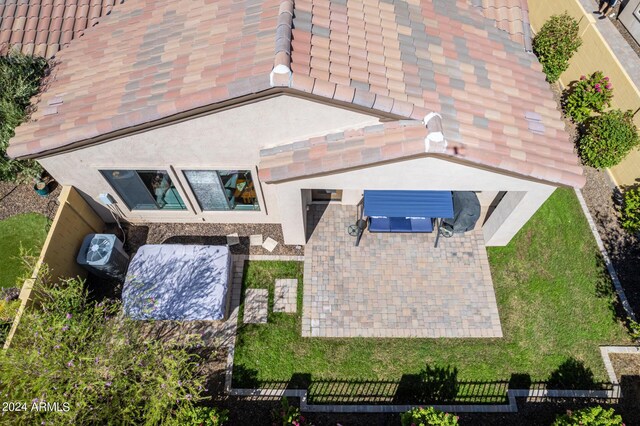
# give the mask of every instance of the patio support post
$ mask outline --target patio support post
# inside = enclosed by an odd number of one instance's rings
[[[508,191],[483,225],[483,230],[486,246],[503,246],[508,244],[515,235],[554,191],[556,187],[540,184],[539,189],[527,191]]]

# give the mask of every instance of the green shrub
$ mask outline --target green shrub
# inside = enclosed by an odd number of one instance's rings
[[[580,137],[578,144],[578,150],[583,162],[587,165],[598,168],[608,168],[616,165],[635,147],[640,143],[640,139],[637,132],[637,129],[633,122],[633,116],[631,111],[623,112],[619,110],[612,110],[593,118],[589,124],[586,133]]]
[[[567,413],[557,418],[553,424],[553,426],[576,426],[580,425],[587,426],[624,426],[621,416],[616,414],[613,409],[606,410],[600,406],[596,406],[576,411],[567,411]]]
[[[437,410],[432,407],[423,408],[419,407],[406,412],[401,415],[401,420],[402,426],[453,426],[458,425],[458,417],[454,415]]]
[[[26,411],[5,413],[3,420],[8,424],[129,424],[150,425],[171,424],[193,409],[196,402],[203,399],[204,380],[198,373],[198,357],[194,354],[191,346],[144,337],[139,328],[139,324],[122,316],[120,302],[96,302],[89,299],[82,281],[71,279],[44,286],[41,277],[35,284],[35,299],[41,302],[39,306],[34,305],[25,312],[10,348],[0,353],[0,386],[5,401],[24,401]],[[57,405],[58,411],[34,409],[48,403]]]
[[[280,424],[283,426],[312,426],[312,424],[308,422],[305,417],[301,415],[300,410],[296,407],[290,405],[287,397],[282,397],[280,409],[274,409],[272,412],[272,416],[274,420],[274,424]]]
[[[571,17],[566,12],[561,15],[554,15],[544,24],[533,40],[533,49],[543,67],[543,70],[547,77],[547,81],[552,83],[558,80],[559,76],[568,68],[570,59],[580,46],[582,42],[579,36],[579,27],[577,21]]]
[[[183,426],[221,426],[228,421],[228,410],[223,410],[213,407],[195,407],[190,410],[184,410],[179,418],[174,422],[178,425]]]
[[[608,77],[604,76],[602,72],[596,71],[588,78],[582,75],[579,81],[575,82],[567,91],[565,107],[565,111],[572,119],[575,123],[581,123],[591,116],[592,112],[601,112],[606,108],[610,106],[611,99],[613,95],[613,87]]]
[[[2,299],[0,299],[0,322],[12,322],[22,302],[19,299],[10,301]]]
[[[638,188],[630,189],[624,192],[624,201],[621,219],[622,227],[626,230],[633,233],[640,232],[640,187]]]
[[[633,339],[640,340],[640,323],[631,319],[632,318],[628,318],[628,323],[630,334]]]
[[[32,160],[15,160],[7,158],[6,151],[9,140],[14,134],[14,129],[26,119],[31,97],[38,93],[41,81],[48,65],[44,58],[29,56],[16,52],[12,52],[8,56],[0,57],[0,181],[23,181],[40,175],[42,170],[38,163]]]

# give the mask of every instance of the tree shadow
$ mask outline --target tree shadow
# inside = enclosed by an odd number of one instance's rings
[[[450,365],[444,366],[434,366],[426,365],[419,375],[420,380],[419,395],[419,400],[425,403],[445,402],[454,401],[459,391],[458,374],[458,369]]]
[[[583,362],[572,357],[569,357],[555,370],[551,373],[547,381],[547,388],[551,389],[572,390],[587,390],[594,389],[598,386],[594,379],[594,375],[591,369],[585,366]]]
[[[232,383],[232,387],[236,388],[253,389],[261,387],[261,383],[258,379],[258,374],[257,370],[250,368],[245,367],[244,365],[234,364],[233,366]]]
[[[530,389],[533,383],[530,375],[526,373],[515,373],[511,375],[508,385],[510,389]]]

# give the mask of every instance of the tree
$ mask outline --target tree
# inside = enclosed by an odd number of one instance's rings
[[[10,348],[0,355],[0,389],[3,394],[3,401],[25,402],[21,412],[8,412],[0,418],[0,423],[49,424],[50,420],[57,424],[142,424],[146,425],[175,424],[188,413],[193,411],[195,403],[203,398],[204,378],[198,373],[199,357],[191,351],[198,340],[192,338],[180,343],[148,339],[141,334],[137,323],[124,317],[119,301],[91,302],[81,279],[68,279],[46,286],[47,279],[39,278],[35,284],[36,299],[40,302],[25,312]]]
[[[40,88],[40,84],[49,64],[44,58],[24,55],[18,52],[12,52],[8,55],[0,58],[0,181],[17,181],[37,177],[42,173],[42,169],[38,163],[32,160],[14,160],[7,157],[6,152],[10,138],[14,136],[14,129],[25,120],[28,115],[31,97],[37,94]]]

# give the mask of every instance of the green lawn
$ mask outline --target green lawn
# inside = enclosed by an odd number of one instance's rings
[[[46,237],[49,219],[42,215],[34,213],[15,215],[5,220],[0,221],[0,287],[11,287],[16,286],[20,287],[22,285],[16,283],[17,278],[24,274],[24,268],[20,254],[20,248],[21,246],[35,256],[39,254]]]
[[[607,380],[599,352],[598,345],[631,343],[622,325],[616,321],[612,309],[613,298],[608,279],[603,273],[596,245],[573,191],[562,189],[556,191],[507,247],[490,248],[488,252],[504,335],[502,339],[347,339],[301,338],[301,315],[270,313],[268,325],[240,325],[238,332],[234,369],[234,386],[250,385],[259,382],[289,380],[295,373],[308,374],[315,380],[399,380],[403,374],[416,374],[427,364],[458,367],[458,380],[507,381],[514,375],[527,375],[534,381],[544,381],[567,360],[574,359],[580,361],[593,372],[596,381]],[[245,270],[244,287],[269,288],[272,299],[275,278],[299,278],[298,312],[301,312],[302,264],[297,262],[267,262],[249,261]]]

